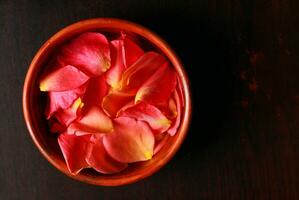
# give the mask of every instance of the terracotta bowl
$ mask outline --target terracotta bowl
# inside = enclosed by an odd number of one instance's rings
[[[181,62],[175,53],[166,42],[153,32],[139,25],[124,20],[101,18],[81,21],[65,28],[61,30],[49,39],[38,51],[34,57],[29,67],[24,84],[23,95],[23,111],[27,127],[32,138],[36,146],[45,158],[56,168],[68,176],[74,179],[91,184],[106,186],[114,186],[132,183],[145,178],[156,172],[170,160],[175,154],[181,145],[187,133],[191,115],[191,99],[189,85],[187,75]],[[183,88],[183,92],[185,103],[183,110],[181,124],[176,135],[170,138],[166,145],[149,161],[136,163],[131,165],[125,170],[120,173],[109,175],[100,174],[90,169],[84,170],[77,175],[70,174],[68,170],[57,142],[57,138],[49,132],[45,118],[43,114],[45,103],[38,86],[38,82],[40,74],[44,70],[45,64],[55,49],[71,38],[81,33],[89,31],[97,31],[113,35],[121,30],[145,41],[150,46],[166,56],[175,68],[179,76]]]

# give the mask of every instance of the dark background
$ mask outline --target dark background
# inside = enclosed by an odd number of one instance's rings
[[[299,0],[184,0],[180,1],[152,0],[83,0],[53,0],[49,1],[39,0],[0,0],[0,199],[140,199],[225,199],[232,200],[299,199],[299,70]],[[131,185],[119,187],[97,187],[75,181],[60,173],[46,161],[34,146],[26,128],[22,114],[22,87],[27,69],[36,51],[49,37],[62,28],[80,20],[95,17],[114,17],[126,19],[139,23],[155,31],[168,41],[182,59],[190,78],[193,96],[193,119],[187,139],[174,159],[161,170],[150,178]]]

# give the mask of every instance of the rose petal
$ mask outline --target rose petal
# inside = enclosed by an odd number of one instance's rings
[[[116,173],[121,171],[127,167],[127,163],[121,163],[114,160],[106,151],[103,144],[103,136],[101,135],[93,135],[91,138],[90,149],[88,154],[86,157],[86,161],[92,168],[101,173],[108,174]]]
[[[120,90],[124,91],[127,93],[135,94],[136,92],[139,88],[150,76],[154,74],[157,69],[163,65],[166,61],[164,57],[156,53],[152,52],[147,52],[141,57],[132,65],[124,71],[121,82],[121,88]]]
[[[143,50],[136,44],[124,35],[123,36],[122,38],[118,40],[114,40],[110,42],[111,50],[111,67],[107,73],[106,78],[107,76],[107,82],[112,88],[117,89],[121,87],[120,83],[122,76],[123,71],[129,66],[131,65],[137,60],[144,54]]]
[[[170,67],[168,63],[166,63],[156,71],[141,87],[138,91],[135,97],[135,103],[142,101],[153,105],[161,105],[166,104],[169,100],[170,96],[174,90],[176,86],[176,74],[173,68]]]
[[[44,76],[40,81],[40,90],[43,91],[52,91],[57,92],[75,89],[82,85],[88,81],[89,77],[75,67],[71,65],[66,66],[58,69]]]
[[[78,136],[73,135],[69,135],[65,133],[59,135],[58,139],[58,143],[62,152],[68,168],[71,173],[73,174],[77,174],[83,169],[89,167],[88,163],[85,160],[87,152],[88,154],[89,145],[90,135]]]
[[[77,119],[84,104],[82,103],[81,98],[78,98],[72,105],[70,108],[64,110],[60,110],[56,112],[55,112],[53,116],[64,126],[66,127],[75,120]]]
[[[83,98],[84,105],[84,111],[86,107],[86,109],[88,109],[92,106],[102,105],[101,104],[102,100],[105,95],[106,95],[108,91],[108,87],[106,83],[105,78],[104,76],[97,76],[99,77],[91,78],[89,81],[89,83]]]
[[[174,96],[176,103],[177,111],[177,115],[175,120],[167,132],[172,136],[174,136],[177,131],[178,128],[180,124],[181,116],[181,111],[182,107],[180,98],[178,93],[176,89],[174,92]]]
[[[180,80],[179,82],[179,76],[177,76],[177,84],[178,82],[177,86],[177,90],[179,98],[180,98],[181,106],[184,107],[185,101],[184,103],[183,90],[182,85]]]
[[[131,101],[119,109],[116,115],[116,118],[120,116],[122,112],[130,108],[135,106],[136,105],[133,99],[132,101]]]
[[[171,97],[169,100],[168,108],[169,110],[168,114],[169,118],[170,118],[172,119],[176,117],[178,113],[177,112],[177,107],[176,103],[177,104],[175,100],[173,100],[175,99]]]
[[[48,120],[48,124],[50,128],[50,132],[55,133],[61,133],[65,131],[66,129],[66,127],[65,127],[56,120],[57,119],[52,118]]]
[[[110,156],[116,160],[123,163],[130,163],[139,161],[143,161],[151,159],[153,155],[154,142],[154,136],[150,128],[145,122],[141,121],[136,121],[135,119],[126,117],[120,117],[114,120],[114,131],[111,133],[103,135],[103,143],[105,148]]]
[[[168,135],[165,131],[165,133],[160,134],[158,139],[156,136],[154,151],[154,155],[158,153],[164,146],[168,141],[169,135],[169,133]]]
[[[167,130],[170,126],[171,125],[171,121],[167,119],[163,113],[158,109],[154,106],[141,102],[136,105],[126,109],[125,111],[121,112],[119,116],[125,117],[129,117],[144,121],[148,123],[152,129],[158,132],[163,132]]]
[[[108,95],[103,98],[102,107],[106,114],[113,118],[114,118],[119,110],[124,106],[130,102],[134,100],[134,95],[133,95],[126,93],[115,91],[111,91]]]
[[[48,105],[46,111],[47,120],[48,119],[57,111],[61,109],[66,109],[70,107],[74,102],[77,99],[82,97],[86,90],[87,84],[85,84],[75,89],[59,92],[48,92]]]
[[[76,67],[85,73],[91,76],[97,76],[101,74],[109,69],[111,64],[110,55],[109,43],[105,36],[99,33],[89,32],[88,33],[84,33],[72,40],[68,44],[63,47],[60,53],[59,59],[64,65],[68,64],[72,65]]]
[[[41,76],[42,78],[54,72],[63,67],[59,61],[58,62],[57,54],[55,51],[49,60],[45,65],[44,68],[45,68],[42,73]]]
[[[126,36],[123,36],[124,43],[125,55],[125,63],[126,67],[129,67],[139,59],[144,53],[144,52],[139,46]]]
[[[111,132],[113,128],[113,125],[111,119],[103,112],[99,106],[93,106],[83,115],[81,119],[74,122],[68,127],[68,133],[71,134],[81,135],[93,133],[104,133]]]
[[[111,67],[107,73],[106,76],[107,83],[113,88],[118,88],[121,78],[122,74],[126,67],[125,66],[125,60],[124,45],[124,41],[122,40],[115,40],[110,42],[111,46]]]

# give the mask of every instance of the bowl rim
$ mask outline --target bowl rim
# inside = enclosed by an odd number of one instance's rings
[[[28,131],[35,145],[44,157],[57,169],[64,174],[76,180],[90,184],[101,186],[118,186],[133,183],[150,176],[156,172],[170,161],[179,149],[187,134],[191,120],[192,105],[191,100],[191,95],[188,76],[179,58],[167,42],[165,42],[162,38],[152,31],[140,25],[126,20],[114,18],[91,18],[71,24],[60,30],[50,37],[40,48],[34,56],[28,69],[24,83],[23,92],[23,97],[22,101],[23,105],[23,114]],[[129,177],[125,177],[125,180],[114,179],[96,180],[81,174],[75,175],[70,174],[68,170],[59,165],[45,150],[36,136],[33,127],[33,120],[30,114],[30,91],[34,73],[39,70],[38,65],[39,60],[49,49],[52,43],[68,35],[87,27],[93,27],[90,29],[113,28],[120,28],[132,32],[145,38],[158,47],[172,63],[178,74],[183,89],[184,103],[183,113],[180,126],[177,132],[178,136],[170,148],[165,157],[160,161],[158,165],[155,165],[142,173],[144,174]]]

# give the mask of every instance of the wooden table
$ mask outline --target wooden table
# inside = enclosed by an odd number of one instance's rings
[[[27,0],[0,0],[0,135],[0,199],[73,199],[195,199],[262,200],[271,199],[294,200],[299,198],[299,54],[299,0],[221,0],[184,0],[180,1],[152,0],[143,1],[137,0],[83,0],[55,0],[49,1]],[[150,28],[159,34],[172,45],[182,59],[190,77],[194,103],[192,124],[186,141],[174,159],[158,173],[147,179],[131,185],[120,187],[99,187],[87,185],[73,180],[60,173],[45,160],[34,146],[26,128],[22,114],[22,86],[28,66],[35,53],[47,38],[65,26],[80,20],[95,17],[116,17],[134,21]]]

